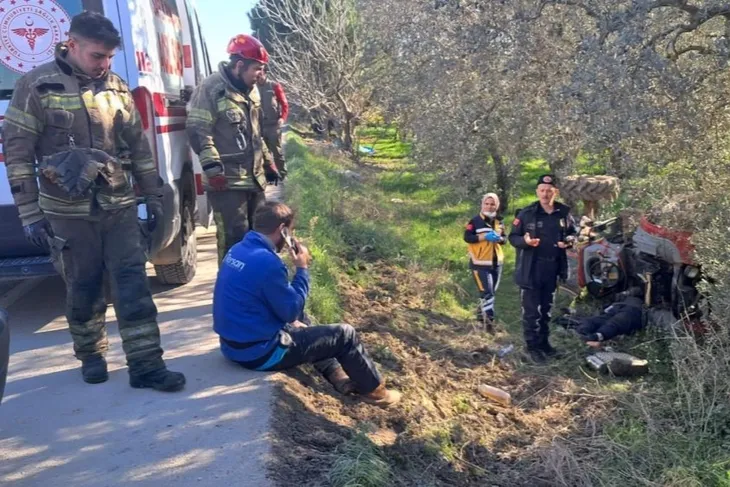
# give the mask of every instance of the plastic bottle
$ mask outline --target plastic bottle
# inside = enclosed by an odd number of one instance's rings
[[[486,398],[497,402],[506,406],[509,406],[511,403],[511,395],[502,389],[482,384],[478,386],[478,391],[482,396]]]
[[[511,353],[514,349],[515,348],[513,344],[510,344],[506,346],[499,350],[498,354],[497,354],[499,358],[502,358]]]

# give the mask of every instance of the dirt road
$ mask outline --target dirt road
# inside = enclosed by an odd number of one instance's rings
[[[188,383],[183,393],[169,394],[130,388],[113,309],[109,307],[107,317],[111,345],[109,382],[90,386],[81,380],[79,362],[73,357],[71,341],[64,315],[64,286],[60,278],[48,278],[25,288],[21,294],[14,285],[0,294],[9,306],[11,317],[11,359],[6,396],[0,409],[0,485],[27,486],[173,486],[233,485],[259,487],[268,485],[264,462],[269,450],[268,430],[272,387],[268,375],[249,372],[225,361],[218,351],[216,335],[212,331],[211,302],[216,270],[215,230],[198,230],[200,262],[196,278],[191,284],[177,288],[163,287],[152,282],[167,363],[172,370],[185,372]]]

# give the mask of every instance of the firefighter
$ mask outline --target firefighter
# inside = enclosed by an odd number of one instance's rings
[[[567,258],[566,249],[570,246],[575,234],[575,226],[568,206],[555,202],[558,193],[555,177],[551,175],[542,175],[538,180],[536,192],[539,200],[517,213],[508,241],[517,249],[517,259],[514,279],[521,290],[522,317],[524,337],[528,355],[535,363],[542,364],[549,358],[559,357],[559,352],[549,343],[549,325],[554,297],[559,278],[563,279],[567,278]]]
[[[17,82],[4,123],[4,153],[11,190],[27,237],[37,245],[51,250],[52,258],[65,279],[67,289],[66,312],[76,357],[80,360],[83,379],[89,383],[101,383],[108,379],[106,356],[108,345],[105,323],[106,302],[103,293],[103,276],[105,269],[110,275],[116,313],[132,387],[176,392],[185,386],[185,376],[180,373],[168,371],[162,358],[156,307],[152,299],[145,270],[146,255],[139,226],[132,178],[146,199],[149,215],[149,229],[153,230],[162,217],[162,185],[129,88],[121,78],[110,71],[111,60],[122,41],[112,22],[99,13],[84,12],[72,18],[68,41],[57,45],[55,61],[31,70]]]
[[[267,183],[267,172],[274,175],[274,181],[281,178],[261,137],[262,106],[256,83],[269,59],[267,51],[257,39],[249,35],[241,34],[230,40],[227,51],[231,60],[220,64],[219,71],[206,79],[196,88],[189,105],[187,132],[193,150],[198,154],[208,182],[208,194],[214,211],[217,230],[218,254],[219,266],[230,248],[242,239],[245,234],[253,225],[253,216],[256,210],[265,200],[264,190]]]
[[[282,127],[288,117],[289,107],[283,88],[280,83],[269,81],[267,70],[264,70],[257,84],[261,99],[262,111],[263,116],[262,133],[264,141],[274,160],[275,164],[282,179],[286,177],[286,163],[284,155],[282,151]]]
[[[482,197],[480,213],[469,221],[464,232],[464,241],[468,244],[470,260],[469,265],[480,293],[480,299],[476,317],[478,322],[484,323],[488,332],[494,332],[493,324],[495,317],[495,294],[500,282],[503,260],[503,251],[502,246],[505,242],[505,236],[503,218],[499,215],[500,201],[496,193],[488,193]]]

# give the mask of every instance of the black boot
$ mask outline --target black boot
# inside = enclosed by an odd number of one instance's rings
[[[88,358],[82,360],[82,375],[84,381],[90,384],[96,384],[106,382],[108,378],[107,362],[103,356],[96,356]]]
[[[166,392],[176,392],[182,390],[186,383],[185,377],[182,373],[169,371],[166,367],[155,371],[139,375],[130,375],[130,386],[134,388],[152,388],[159,391]]]
[[[564,358],[564,353],[556,348],[552,347],[550,343],[546,341],[543,345],[542,350],[545,356],[551,359],[560,359]]]
[[[544,352],[540,349],[528,348],[526,351],[525,358],[529,361],[536,365],[545,365],[547,362],[547,358]]]

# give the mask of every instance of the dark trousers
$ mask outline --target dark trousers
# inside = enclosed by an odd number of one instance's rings
[[[627,335],[642,328],[643,323],[642,318],[642,309],[638,307],[623,307],[617,310],[581,320],[581,324],[576,331],[581,335],[586,336],[593,334],[599,333],[603,336],[603,340],[609,340],[619,335]]]
[[[274,126],[267,126],[262,128],[262,137],[274,160],[276,167],[282,175],[286,175],[286,163],[282,148],[282,132],[280,127],[278,125]]]
[[[558,266],[557,261],[537,260],[536,273],[533,288],[521,288],[521,299],[523,330],[524,338],[528,349],[537,350],[545,348],[548,343],[551,314],[558,277]]]
[[[231,247],[242,240],[248,230],[253,229],[254,213],[265,201],[265,194],[262,190],[242,191],[229,190],[218,192],[207,192],[214,211],[214,216],[216,227],[218,254],[218,263],[220,264]]]
[[[54,248],[52,256],[66,283],[66,315],[73,340],[76,357],[81,360],[105,354],[109,350],[105,323],[106,303],[104,295],[104,270],[108,273],[120,332],[130,374],[141,374],[164,368],[157,317],[157,310],[152,298],[145,269],[146,257],[138,224],[136,206],[114,211],[101,211],[98,219],[90,220],[48,218],[56,236],[66,241],[62,249]]]
[[[483,267],[476,269],[472,269],[473,275],[478,289],[480,293],[480,300],[477,312],[477,319],[482,320],[485,315],[489,320],[494,320],[495,316],[495,294],[498,288],[501,278],[502,266],[498,265],[491,267]]]
[[[359,393],[367,394],[373,391],[382,383],[382,379],[377,370],[375,365],[360,342],[355,329],[348,324],[314,326],[303,328],[287,327],[292,341],[281,361],[267,370],[275,371],[288,369],[307,363],[312,363],[318,372],[327,377],[336,369],[341,366],[350,378],[354,382]]]

